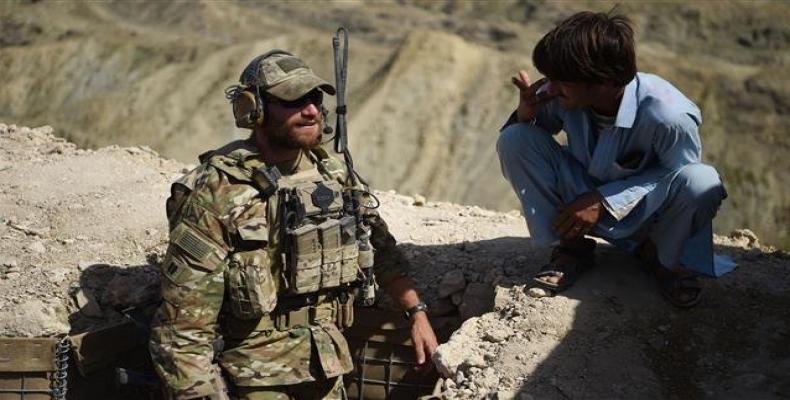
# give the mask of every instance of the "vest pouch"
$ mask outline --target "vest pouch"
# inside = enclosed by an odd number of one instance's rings
[[[354,217],[347,216],[340,219],[342,249],[341,254],[341,284],[350,283],[357,280],[359,266],[357,260],[359,255],[356,234],[356,221]]]
[[[270,312],[275,308],[277,301],[277,291],[274,280],[270,271],[270,262],[268,254],[264,249],[233,253],[230,257],[230,261],[225,274],[225,279],[230,309],[233,315],[237,318],[243,320],[259,319],[266,313]]]
[[[309,224],[287,232],[288,238],[291,245],[291,253],[289,256],[289,273],[290,289],[292,293],[297,294],[311,293],[319,290],[321,282],[321,273],[322,255],[317,226],[313,224]]]
[[[339,286],[341,282],[341,271],[342,251],[340,221],[334,219],[330,219],[320,224],[318,228],[320,233],[323,259],[321,266],[321,288],[331,288]]]
[[[340,276],[341,283],[350,283],[357,280],[359,266],[358,265],[358,261],[359,253],[357,244],[355,242],[347,245],[343,245],[342,250],[341,273],[341,278]]]
[[[374,254],[369,242],[367,241],[358,241],[358,252],[359,252],[357,260],[360,269],[365,270],[373,266],[374,264]]]
[[[337,300],[338,304],[338,308],[336,324],[342,329],[346,329],[350,328],[353,324],[354,320],[354,298],[353,294],[349,294],[349,296],[344,303],[343,301]]]

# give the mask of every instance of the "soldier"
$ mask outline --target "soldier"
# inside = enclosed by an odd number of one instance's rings
[[[319,147],[324,121],[323,94],[335,95],[334,87],[319,77],[299,58],[277,49],[253,59],[241,75],[240,84],[228,91],[238,126],[252,129],[251,136],[200,156],[200,165],[173,184],[167,206],[171,240],[162,268],[162,304],[153,321],[150,351],[157,371],[172,399],[227,398],[223,384],[227,378],[230,396],[242,399],[290,399],[345,398],[342,375],[352,371],[352,360],[341,330],[352,325],[354,294],[369,295],[371,270],[405,311],[412,324],[411,334],[418,364],[426,364],[438,343],[412,281],[404,273],[405,262],[385,223],[371,206],[371,196],[365,186],[349,187],[347,166]]]

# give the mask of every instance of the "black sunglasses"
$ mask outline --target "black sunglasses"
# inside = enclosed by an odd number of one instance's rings
[[[323,91],[316,89],[295,100],[289,101],[281,99],[275,97],[270,95],[267,99],[269,103],[277,104],[283,107],[288,108],[301,108],[307,106],[308,104],[312,104],[318,107],[322,106],[323,98]]]

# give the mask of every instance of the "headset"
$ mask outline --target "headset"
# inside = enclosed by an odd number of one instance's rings
[[[257,125],[262,125],[265,120],[265,97],[261,90],[261,86],[264,86],[266,82],[264,72],[260,67],[261,62],[265,59],[274,55],[285,55],[294,56],[290,53],[279,49],[273,49],[253,59],[243,71],[239,79],[240,84],[228,87],[225,91],[225,96],[231,103],[236,126],[240,128],[252,129]]]
[[[280,49],[273,49],[253,59],[243,71],[239,79],[240,84],[230,86],[225,91],[225,96],[231,103],[236,126],[240,128],[252,129],[256,126],[264,125],[265,117],[265,93],[261,92],[261,87],[265,85],[266,81],[264,72],[260,66],[261,62],[267,58],[276,55],[282,55],[295,56],[291,53]],[[325,121],[329,111],[321,104],[320,109]],[[325,134],[329,134],[334,131],[326,123],[323,132]]]

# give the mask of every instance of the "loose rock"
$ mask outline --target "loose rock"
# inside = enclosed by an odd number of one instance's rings
[[[35,241],[27,246],[27,249],[32,252],[42,254],[40,253],[45,253],[47,250],[45,246],[42,242],[38,241]]]
[[[466,280],[464,276],[463,271],[459,270],[452,270],[444,275],[439,283],[438,292],[439,297],[445,297],[449,296],[455,292],[459,291],[464,289],[466,285]]]

